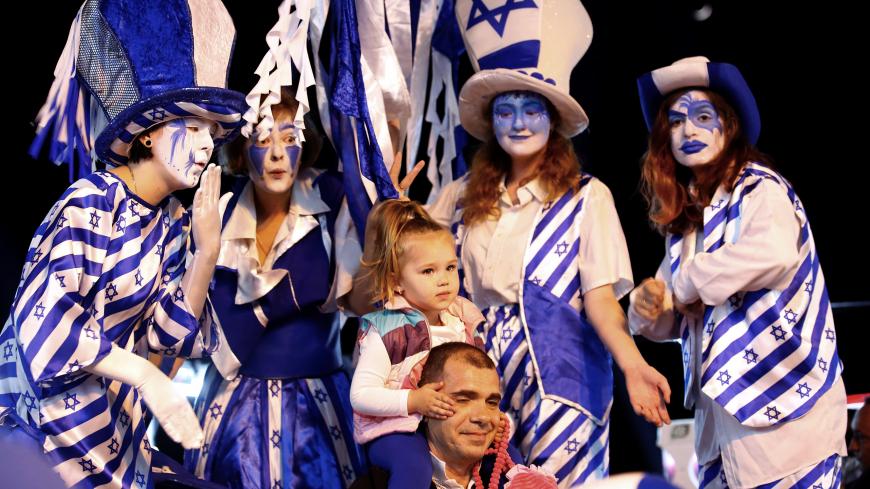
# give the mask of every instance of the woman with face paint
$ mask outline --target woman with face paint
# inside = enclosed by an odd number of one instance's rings
[[[648,279],[632,292],[629,319],[632,330],[655,340],[682,339],[687,408],[694,407],[700,488],[801,487],[839,488],[841,455],[847,454],[844,439],[846,424],[845,394],[836,347],[836,335],[823,276],[803,206],[789,182],[771,168],[766,157],[754,148],[760,131],[760,118],[752,93],[736,66],[696,57],[684,59],[638,78],[644,116],[650,130],[649,149],[643,160],[643,188],[650,207],[649,220],[666,238],[666,255],[654,278]]]
[[[158,1],[132,12],[114,1],[85,2],[69,36],[82,42],[69,44],[58,67],[69,66],[70,72],[60,73],[40,117],[36,148],[47,142],[52,155],[63,158],[92,144],[99,159],[113,168],[107,171],[84,171],[51,209],[32,240],[11,313],[0,334],[0,424],[39,445],[67,485],[76,487],[151,488],[151,445],[145,430],[152,415],[172,439],[189,448],[200,446],[204,437],[188,400],[174,390],[168,377],[147,360],[151,352],[169,357],[197,356],[217,349],[218,337],[205,297],[219,252],[219,168],[206,168],[215,146],[231,138],[240,124],[245,96],[222,88],[234,34],[231,19],[218,1],[203,11],[193,8],[180,13]],[[158,39],[141,39],[127,30],[135,26],[137,33],[160,30],[167,35],[210,45],[196,60],[212,69],[193,65],[193,57]],[[204,40],[191,30],[191,22],[214,24],[223,35]],[[170,193],[198,185],[191,209],[187,210]],[[171,73],[152,69],[155,58],[175,66]],[[112,52],[99,51],[107,38],[116,40]],[[87,58],[90,65],[76,68],[76,61]],[[102,32],[78,27],[100,25]]]
[[[513,442],[525,458],[524,463],[541,466],[556,476],[560,487],[572,487],[607,476],[609,415],[613,384],[611,361],[615,360],[625,375],[632,404],[637,412],[656,425],[670,422],[664,404],[670,393],[666,380],[643,360],[629,333],[618,299],[634,287],[626,244],[610,191],[600,180],[582,172],[569,138],[584,130],[589,120],[576,100],[567,92],[571,70],[587,47],[592,34],[588,15],[577,0],[545,3],[541,9],[516,10],[507,16],[504,36],[497,35],[489,22],[477,22],[471,2],[457,2],[457,14],[469,54],[481,64],[502,61],[509,64],[480,70],[464,86],[460,94],[460,120],[467,131],[484,142],[476,154],[468,176],[446,186],[430,210],[434,218],[451,225],[457,239],[465,289],[487,318],[484,334],[486,350],[497,364],[504,392],[501,408],[513,419]],[[540,53],[517,53],[518,45],[504,43],[541,32]],[[515,63],[537,58],[537,68],[514,69]],[[480,53],[481,48],[495,45],[501,50]]]
[[[185,453],[185,464],[201,478],[233,488],[342,488],[350,485],[363,466],[362,454],[353,439],[352,413],[349,398],[350,380],[342,369],[337,307],[352,295],[352,278],[358,268],[361,250],[344,198],[340,175],[311,167],[320,150],[320,139],[314,131],[297,127],[293,120],[298,107],[290,89],[283,88],[283,102],[271,108],[274,119],[271,129],[231,143],[224,154],[226,167],[240,178],[220,202],[222,220],[221,249],[210,297],[227,340],[226,348],[215,354],[196,407],[206,437],[202,448]]]

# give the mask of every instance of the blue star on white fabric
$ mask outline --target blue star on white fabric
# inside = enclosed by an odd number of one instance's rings
[[[96,467],[90,459],[88,459],[82,458],[78,463],[82,468],[83,472],[87,472],[92,473],[96,470]]]
[[[141,286],[144,278],[141,273],[139,269],[138,268],[134,276],[134,279],[137,286]]]
[[[110,443],[108,447],[110,454],[117,454],[120,446],[116,438],[112,438]]]
[[[335,440],[339,440],[341,437],[341,432],[338,426],[330,426],[330,433]]]
[[[154,120],[158,121],[162,121],[166,117],[166,113],[164,109],[158,107],[153,109],[149,112],[150,117]]]
[[[28,410],[36,409],[37,405],[36,400],[37,399],[28,392],[24,393],[25,406],[26,406]]]
[[[145,476],[137,470],[135,476],[135,480],[136,484],[140,487],[144,487],[145,483]]]
[[[42,252],[41,250],[36,250],[33,254],[30,260],[31,263],[35,263],[38,262],[43,253]]]
[[[64,216],[60,216],[58,219],[57,223],[57,227],[61,228],[65,226],[68,219]]]
[[[280,479],[275,479],[273,484],[272,489],[283,489],[282,483]]]
[[[777,341],[781,341],[785,339],[786,332],[785,331],[780,325],[774,325],[771,330],[770,333]]]
[[[812,281],[809,281],[804,284],[805,289],[804,290],[809,293],[813,292],[813,285],[814,285]]]
[[[39,320],[41,320],[44,316],[44,312],[45,308],[42,304],[41,302],[35,306],[35,310],[34,317],[35,317]]]
[[[96,319],[98,315],[99,312],[97,308],[95,303],[91,303],[91,304],[87,310],[94,319]]]
[[[63,400],[64,401],[65,409],[75,411],[77,407],[81,402],[77,398],[77,394],[73,393],[66,393],[66,394]]]
[[[320,389],[317,389],[314,395],[317,401],[322,403],[327,401],[328,397],[326,393]]]
[[[137,215],[138,215],[138,213],[137,209],[138,203],[134,200],[133,199],[129,199],[129,208],[132,214]]]
[[[831,341],[835,341],[835,333],[833,329],[829,328],[825,330],[825,335],[826,339]]]
[[[792,309],[787,309],[784,313],[784,318],[787,320],[789,324],[794,324],[797,320],[798,314],[791,310]]]
[[[808,385],[806,382],[802,384],[799,384],[797,389],[796,390],[796,391],[800,396],[802,400],[805,397],[810,397],[811,390],[812,390]]]
[[[93,339],[97,339],[97,335],[95,331],[90,327],[92,326],[88,326],[84,329],[86,337],[93,340]]]
[[[56,273],[54,278],[57,280],[60,287],[66,287],[65,284],[65,277],[61,275],[58,273]]]
[[[126,412],[122,411],[119,416],[119,421],[123,426],[127,426],[130,422],[130,418],[129,416]]]
[[[777,420],[778,420],[781,414],[775,406],[768,406],[765,412],[765,416],[767,416],[768,420],[768,421]]]
[[[177,288],[174,294],[174,300],[178,302],[183,302],[184,300],[184,295],[183,291],[180,287],[178,288]]]
[[[720,383],[722,386],[727,385],[730,383],[731,376],[730,375],[727,370],[723,370],[719,372],[717,379]]]
[[[121,214],[116,222],[116,231],[119,232],[123,232],[126,227],[126,220],[124,216],[122,215]]]
[[[115,297],[118,295],[117,286],[113,283],[109,283],[106,288],[105,291],[105,299],[110,301]]]
[[[490,24],[495,32],[502,38],[510,12],[514,10],[531,8],[536,9],[538,8],[533,0],[508,0],[501,6],[490,9],[486,5],[483,0],[472,0],[472,5],[466,30],[470,29],[474,26],[484,21]]]
[[[742,303],[742,298],[739,294],[735,294],[731,296],[730,296],[728,300],[731,307],[736,309],[740,307]]]
[[[568,243],[564,241],[562,241],[556,245],[556,248],[555,253],[560,257],[568,252]]]
[[[711,205],[711,209],[713,210],[717,210],[721,208],[721,207],[725,201],[724,199],[720,199],[716,204]]]
[[[216,419],[220,416],[222,415],[222,407],[220,404],[214,403],[213,404],[209,410],[211,415],[212,419]]]
[[[4,354],[3,352],[4,359],[8,361],[10,358],[14,356],[14,352],[13,354],[14,349],[13,345],[11,342],[7,342],[4,346]]]
[[[68,363],[69,372],[72,373],[77,371],[81,369],[82,367],[80,363],[76,358],[73,362]]]
[[[509,340],[511,339],[513,335],[513,330],[509,327],[507,327],[502,330],[501,340]]]
[[[818,361],[818,365],[820,369],[824,372],[826,372],[828,368],[828,364],[825,360],[820,358]]]
[[[751,348],[749,349],[744,350],[744,354],[743,359],[746,360],[747,364],[752,363],[757,363],[758,354],[757,354],[753,351],[755,350]]]
[[[278,384],[278,381],[273,380],[269,380],[269,390],[271,394],[272,397],[278,397],[279,391],[280,393],[280,388]]]
[[[565,447],[565,451],[569,453],[573,453],[579,450],[580,444],[576,439],[573,438],[567,442]]]
[[[343,467],[343,473],[345,477],[345,479],[349,480],[353,478],[354,473],[350,466],[346,465],[344,466]]]
[[[530,280],[530,282],[534,283],[536,285],[540,286],[541,284],[541,279],[537,277],[532,277]]]
[[[711,319],[706,325],[706,327],[705,332],[708,334],[712,334],[713,330],[715,326],[715,322]]]
[[[95,209],[90,215],[90,219],[89,224],[91,225],[92,229],[96,229],[99,225],[99,222],[101,218],[97,213]]]
[[[279,448],[282,436],[278,430],[272,430],[272,434],[270,438],[273,448]]]

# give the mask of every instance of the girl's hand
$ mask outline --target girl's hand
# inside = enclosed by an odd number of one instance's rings
[[[408,397],[408,414],[418,413],[427,417],[441,420],[446,419],[454,414],[454,401],[448,396],[440,392],[444,385],[441,381],[427,384],[415,390],[411,390]]]

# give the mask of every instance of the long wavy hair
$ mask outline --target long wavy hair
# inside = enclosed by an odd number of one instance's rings
[[[463,219],[466,225],[471,225],[500,216],[498,201],[500,195],[499,186],[508,175],[511,169],[511,158],[500,146],[490,130],[490,136],[477,151],[472,161],[468,182],[460,202]],[[542,185],[547,192],[549,201],[555,199],[570,189],[578,190],[581,177],[580,164],[570,140],[556,131],[560,121],[559,114],[551,103],[545,99],[551,119],[551,131],[545,150],[544,160],[534,175],[541,180]],[[484,112],[484,120],[492,120],[492,103]],[[522,181],[519,185],[524,185],[528,181]]]
[[[671,93],[660,106],[648,139],[648,151],[643,156],[641,190],[647,202],[651,224],[662,234],[685,232],[703,223],[703,211],[720,185],[731,187],[745,164],[750,161],[771,167],[770,159],[747,141],[735,110],[717,93],[701,88],[690,88]],[[724,147],[720,154],[712,161],[701,167],[696,167],[697,174],[675,160],[671,146],[670,129],[668,111],[679,97],[691,90],[704,91],[716,109],[723,122]]]

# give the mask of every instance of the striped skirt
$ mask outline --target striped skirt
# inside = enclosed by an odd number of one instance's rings
[[[609,416],[603,425],[599,425],[582,412],[557,401],[542,399],[524,330],[521,323],[518,303],[487,308],[484,312],[487,319],[483,333],[486,351],[496,364],[502,382],[503,396],[501,409],[513,419],[515,431],[512,441],[524,456],[524,463],[541,466],[556,476],[560,488],[578,487],[585,482],[606,477],[608,473]]]
[[[820,462],[796,473],[758,487],[758,489],[839,489],[841,482],[841,458],[837,453]],[[720,457],[712,462],[703,466],[699,470],[699,489],[725,489],[729,488]]]
[[[349,400],[349,382],[345,373],[341,371],[320,378],[308,379],[268,380],[239,376],[230,381],[224,380],[212,364],[207,373],[204,388],[195,406],[205,435],[204,448],[185,452],[185,466],[199,477],[237,489],[346,488],[365,470],[363,453],[353,440],[352,413]]]

